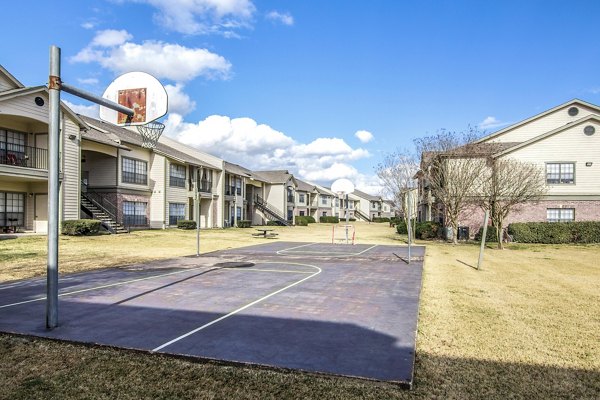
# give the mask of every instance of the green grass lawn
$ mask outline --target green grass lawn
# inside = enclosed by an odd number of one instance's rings
[[[108,348],[99,348],[0,334],[0,399],[63,399],[86,398],[127,399],[150,398],[249,399],[393,399],[419,398],[460,399],[552,398],[600,399],[600,246],[536,245],[511,244],[506,250],[487,249],[483,269],[478,271],[471,267],[477,262],[478,246],[473,244],[454,245],[430,242],[427,246],[419,322],[414,389],[409,392],[392,385],[300,373],[209,364]],[[74,271],[126,264],[195,253],[194,232],[174,231],[140,231],[129,235],[83,238],[60,238],[61,271]],[[0,241],[0,280],[4,281],[45,274],[45,237],[30,237]],[[251,238],[252,229],[202,231],[202,250],[208,251],[261,243],[267,240]],[[401,244],[404,240],[385,224],[356,224],[357,241],[361,243]],[[307,241],[330,241],[331,227],[328,223],[306,227],[276,228],[282,240]]]

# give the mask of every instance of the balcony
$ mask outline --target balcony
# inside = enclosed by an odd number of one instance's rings
[[[212,181],[206,180],[200,180],[198,187],[199,192],[207,193],[211,193],[212,191]]]
[[[9,165],[37,169],[47,170],[48,150],[44,149],[2,142],[0,142],[0,165]]]

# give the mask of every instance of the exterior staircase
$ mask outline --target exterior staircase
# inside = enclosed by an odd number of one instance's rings
[[[278,210],[263,199],[260,196],[256,195],[254,205],[265,214],[268,218],[277,222],[281,225],[287,226],[291,226],[291,223],[284,216],[282,212]]]
[[[366,221],[371,222],[371,219],[361,211],[357,208],[354,210],[354,214],[358,216],[362,219]]]
[[[88,190],[81,192],[81,209],[87,214],[91,216],[95,219],[100,220],[102,224],[109,232],[114,234],[129,233],[129,231],[124,226],[117,222],[116,211],[116,207],[104,199],[101,195],[86,188]]]

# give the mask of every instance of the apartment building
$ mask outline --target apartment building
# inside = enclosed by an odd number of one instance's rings
[[[40,233],[47,233],[48,197],[48,91],[47,86],[26,87],[0,65],[0,232],[30,231]],[[60,141],[61,156],[60,161],[60,206],[59,215],[61,219],[77,219],[79,214],[79,176],[81,131],[88,128],[84,121],[63,104],[61,104],[60,121],[61,132]]]
[[[490,150],[485,156],[492,160],[511,159],[536,164],[543,171],[547,192],[541,201],[528,203],[508,215],[505,223],[518,222],[552,222],[600,220],[600,184],[597,178],[600,165],[600,107],[578,99],[574,99],[516,123],[489,135],[475,142],[478,148],[486,148]],[[421,179],[419,183],[420,203],[418,208],[423,219],[441,219],[443,212],[427,188],[427,183]],[[478,230],[483,220],[483,211],[473,206],[461,216],[459,224],[470,227],[472,232]]]

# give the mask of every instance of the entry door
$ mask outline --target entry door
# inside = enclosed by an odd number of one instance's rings
[[[48,194],[36,194],[35,199],[35,209],[34,228],[36,233],[47,233],[48,225]]]

